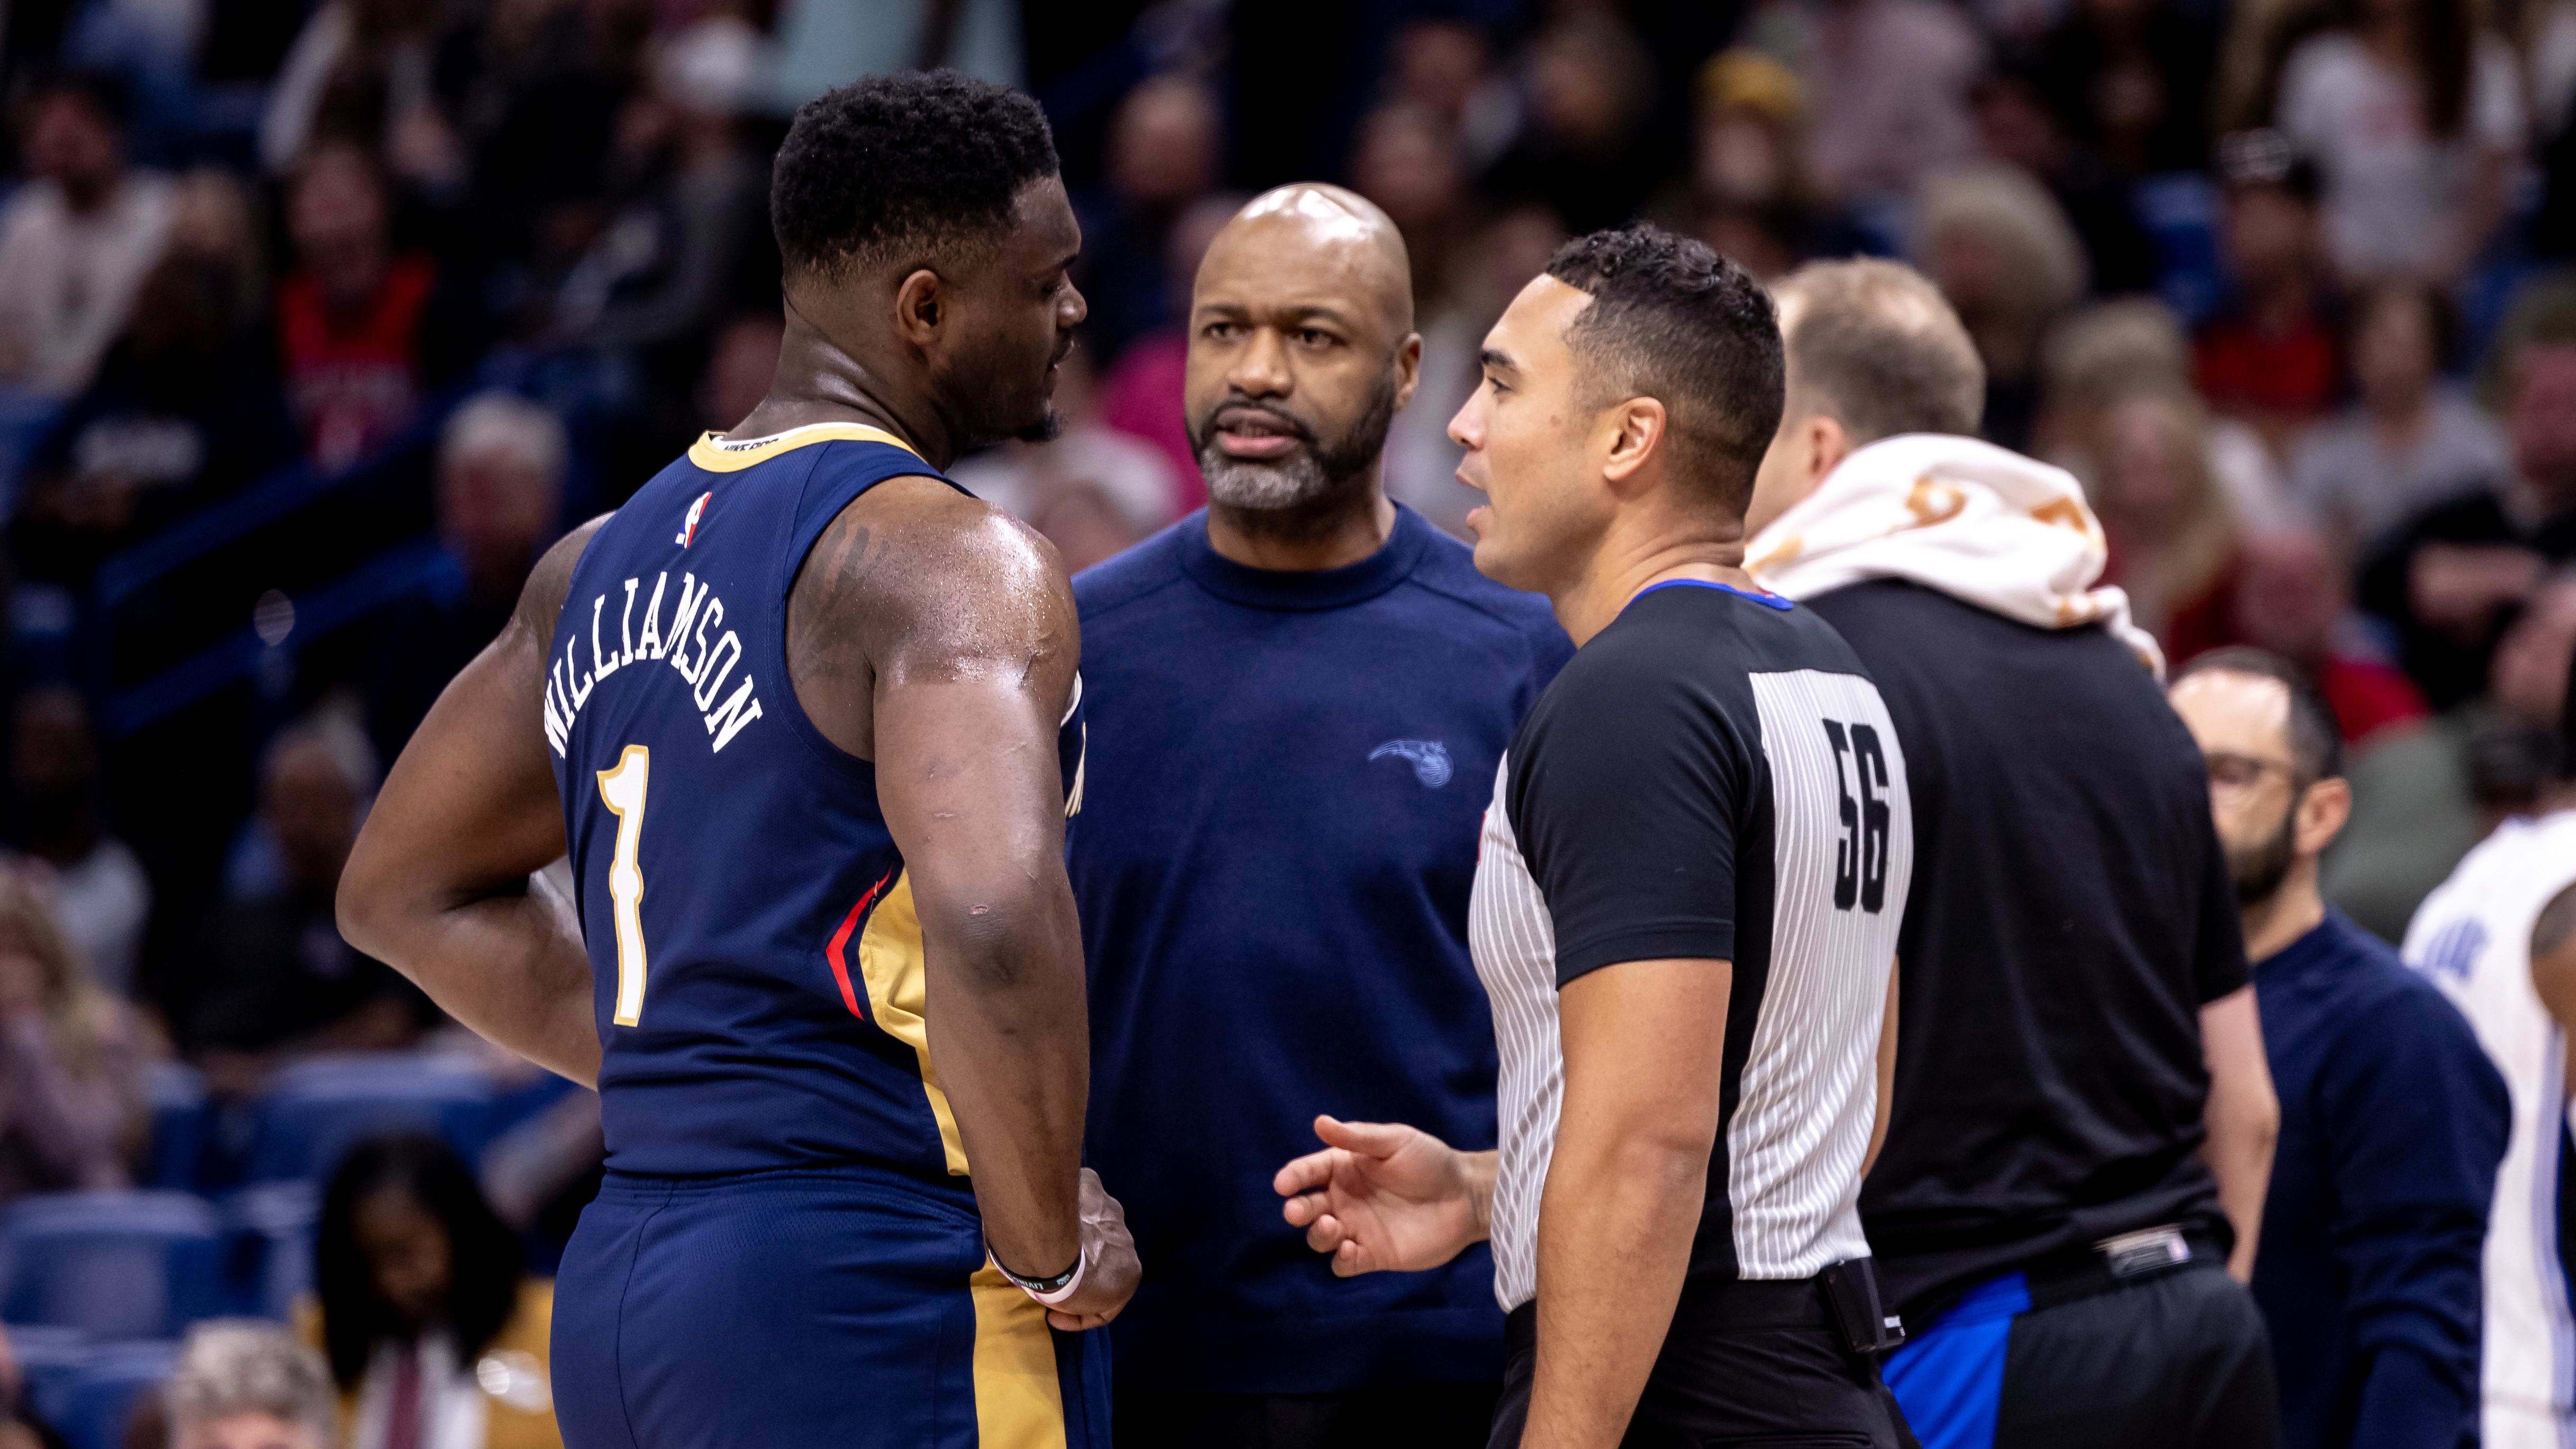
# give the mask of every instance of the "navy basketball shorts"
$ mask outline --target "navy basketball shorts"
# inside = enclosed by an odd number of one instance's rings
[[[683,1180],[611,1175],[583,1214],[560,1267],[553,1316],[552,1375],[557,1417],[568,1449],[769,1449],[808,1445],[847,1449],[1108,1449],[1110,1438],[1108,1335],[1050,1330],[1044,1310],[988,1266],[979,1223],[962,1193],[954,1203],[887,1174],[836,1168]]]

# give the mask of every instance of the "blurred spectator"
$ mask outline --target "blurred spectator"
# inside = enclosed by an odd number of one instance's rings
[[[2214,39],[2196,14],[2171,0],[2080,0],[2033,49],[2033,74],[2044,79],[2054,108],[2072,124],[2077,138],[2102,158],[2114,174],[2130,179],[2203,167],[2208,161],[2206,83],[2214,58]]]
[[[14,838],[40,876],[60,930],[101,988],[127,998],[135,991],[137,965],[152,897],[151,885],[132,849],[105,831],[98,745],[86,701],[76,689],[60,684],[33,687],[18,698],[14,712],[10,778],[17,814]]]
[[[2512,469],[2475,493],[2435,506],[2405,525],[2378,549],[2363,570],[2361,604],[2396,629],[2401,661],[2437,710],[2473,695],[2486,678],[2493,643],[2514,607],[2527,597],[2550,565],[2576,559],[2576,287],[2555,283],[2530,292],[2517,306],[2491,356],[2490,370],[2500,397]]]
[[[1482,499],[1455,477],[1462,451],[1448,435],[1448,422],[1482,381],[1481,351],[1484,337],[1511,298],[1543,269],[1566,235],[1559,219],[1542,204],[1532,202],[1502,210],[1475,235],[1456,291],[1439,310],[1416,314],[1423,347],[1415,398],[1393,419],[1383,457],[1384,485],[1389,497],[1409,506],[1451,535],[1466,538],[1465,514]]]
[[[2228,650],[2185,670],[2171,691],[2172,702],[2206,755],[2215,821],[2235,883],[2282,1123],[2251,1286],[2266,1318],[2279,1379],[2284,1446],[2301,1449],[2476,1443],[2481,1255],[2513,1113],[2504,1081],[2459,1012],[2388,947],[2327,908],[2318,890],[2318,858],[2345,824],[2351,794],[2328,705],[2286,661],[2251,650]]]
[[[2055,329],[2043,353],[2044,397],[2037,431],[2041,454],[2076,473],[2090,487],[2098,485],[2105,446],[2102,424],[2111,406],[2138,391],[2188,391],[2191,351],[2178,317],[2163,303],[2146,298],[2127,298],[2091,305],[2069,316]],[[2258,433],[2234,419],[2206,416],[2207,465],[2238,522],[2247,529],[2269,529],[2297,521],[2286,499],[2287,485]]]
[[[1655,102],[1655,67],[1637,37],[1612,10],[1578,11],[1551,25],[1531,41],[1524,58],[1526,111],[1521,134],[1488,174],[1487,186],[1502,197],[1543,199],[1578,232],[1625,224],[1639,210],[1670,158],[1657,138],[1640,129]]]
[[[200,1054],[211,1086],[224,1093],[248,1093],[286,1059],[316,1051],[397,1048],[418,1035],[425,1006],[419,995],[390,969],[348,947],[338,931],[333,900],[363,804],[376,785],[375,757],[363,734],[336,714],[321,714],[281,731],[268,747],[261,774],[260,822],[275,843],[280,880],[276,891],[220,906],[198,936],[197,973],[180,984],[182,1041]]]
[[[2453,333],[2449,303],[2433,286],[2413,279],[2394,279],[2365,288],[2352,308],[2349,350],[2358,398],[2346,415],[2312,430],[2299,444],[2292,466],[2292,489],[2300,504],[2351,542],[2364,543],[2435,504],[2478,490],[2506,472],[2509,457],[2502,432],[2473,401],[2439,376]]]
[[[181,175],[174,186],[165,252],[208,257],[221,264],[235,290],[231,302],[234,314],[248,322],[262,319],[269,285],[265,219],[258,213],[263,201],[244,177],[215,166],[200,166]]]
[[[2338,907],[2387,940],[2400,938],[2417,907],[2469,851],[2508,816],[2532,810],[2556,762],[2552,735],[2563,715],[2568,657],[2576,648],[2576,573],[2564,573],[2538,589],[2495,651],[2483,695],[2443,714],[2429,730],[2397,733],[2354,763],[2355,814],[2342,842],[2328,861],[2327,891]]]
[[[1411,264],[1412,284],[1418,311],[1437,309],[1453,285],[1452,275],[1472,221],[1464,150],[1454,130],[1435,111],[1416,102],[1396,102],[1380,109],[1363,121],[1351,166],[1353,188],[1385,211],[1401,232]]]
[[[2018,169],[1986,162],[1933,177],[1923,188],[1917,227],[1922,264],[1967,327],[1988,373],[1984,436],[2015,451],[2030,448],[2038,404],[2041,343],[2052,323],[2085,292],[2086,276],[2083,252],[2061,209],[2040,185]]]
[[[506,297],[495,309],[513,311],[549,294],[548,281],[573,263],[602,223],[605,166],[617,120],[638,82],[652,12],[634,0],[517,0],[489,7],[484,24],[458,33],[441,58],[440,80],[455,91],[454,113],[472,157],[465,201],[451,216],[461,242],[496,262],[496,281]]]
[[[1827,194],[1839,202],[1910,198],[1930,173],[1963,160],[1971,153],[1974,133],[1968,102],[1970,87],[1983,66],[1984,44],[1957,8],[1934,0],[1777,0],[1754,24],[1768,33],[1763,43],[1803,76],[1813,104],[1812,165]]]
[[[1161,75],[1139,84],[1121,104],[1110,132],[1106,160],[1107,194],[1084,208],[1084,243],[1078,282],[1091,308],[1085,331],[1104,358],[1114,360],[1138,335],[1175,325],[1185,310],[1189,273],[1175,271],[1168,259],[1176,224],[1216,182],[1221,140],[1219,102],[1202,83],[1182,75]]]
[[[748,416],[766,395],[774,375],[784,333],[783,321],[775,311],[738,315],[716,331],[698,389],[698,413],[702,428],[726,433]]]
[[[51,395],[69,395],[84,387],[123,322],[145,273],[161,252],[173,201],[167,178],[127,168],[119,96],[112,80],[85,73],[68,73],[42,81],[29,102],[22,156],[29,180],[0,209],[0,378]]]
[[[1067,356],[1061,367],[1054,400],[1063,432],[1046,443],[1007,442],[967,460],[950,471],[955,480],[978,497],[1012,511],[1053,542],[1068,573],[1077,573],[1135,544],[1181,515],[1178,480],[1168,459],[1154,445],[1103,424],[1089,362],[1078,351]]]
[[[295,460],[300,447],[283,402],[263,319],[264,282],[240,187],[219,173],[200,172],[181,182],[166,251],[143,278],[132,314],[89,387],[74,399],[29,461],[29,478],[15,523],[33,577],[81,583],[102,556]]]
[[[1695,232],[1701,240],[1763,280],[1783,275],[1800,261],[1811,244],[1821,206],[1807,166],[1807,95],[1797,76],[1769,54],[1740,46],[1710,59],[1699,71],[1689,176],[1681,198],[1663,207],[1675,228]]]
[[[431,257],[393,250],[386,180],[364,150],[331,141],[306,156],[287,183],[287,216],[297,263],[279,286],[276,327],[287,396],[311,462],[325,473],[345,469],[388,441],[412,420],[428,388],[454,366],[441,344],[456,319],[451,308],[434,307],[439,268]]]
[[[2110,562],[2105,577],[2125,589],[2138,625],[2156,634],[2171,656],[2182,657],[2206,637],[2206,614],[2221,605],[2235,581],[2237,522],[2208,470],[2205,415],[2197,399],[2182,389],[2143,389],[2112,404],[2104,418],[2104,452],[2092,499],[2108,541]]]
[[[310,13],[271,86],[259,134],[260,158],[272,172],[285,172],[319,140],[341,140],[380,152],[398,175],[435,193],[460,186],[467,158],[437,101],[433,72],[444,12],[439,0],[328,0]]]
[[[778,74],[774,89],[775,110],[787,111],[854,77],[945,65],[999,85],[1022,84],[1021,8],[1007,0],[874,0],[858,5],[842,0],[777,0]]]
[[[367,652],[364,693],[368,732],[379,759],[393,759],[451,678],[502,632],[535,560],[563,531],[561,514],[568,450],[564,426],[549,409],[511,394],[495,392],[476,396],[451,415],[442,433],[436,471],[437,531],[451,565],[427,592],[387,611]]]
[[[2330,26],[2292,49],[2281,75],[2277,123],[2304,152],[2316,158],[2323,176],[2326,235],[2332,259],[2348,278],[2403,273],[2447,284],[2458,280],[2476,262],[2505,215],[2512,171],[2528,142],[2520,77],[2509,47],[2479,28],[2470,0],[2334,0]]]
[[[192,1327],[182,1348],[175,1374],[164,1390],[170,1449],[329,1449],[336,1441],[330,1379],[319,1355],[274,1323],[246,1320],[212,1320]]]
[[[2082,242],[2095,288],[2105,295],[2149,291],[2156,281],[2156,259],[2152,242],[2137,219],[2128,183],[2106,168],[2097,152],[2070,132],[2048,97],[2045,74],[2028,64],[2005,64],[1983,76],[1972,91],[1980,148],[1987,158],[2019,167],[2048,188]]]
[[[595,347],[646,351],[665,350],[703,336],[724,304],[743,251],[766,218],[767,170],[744,151],[735,119],[750,107],[764,78],[762,40],[745,21],[725,15],[700,22],[666,41],[658,54],[651,90],[628,105],[621,121],[616,163],[632,172],[637,188],[566,278],[557,296],[555,326],[561,337]]]
[[[2221,311],[2203,325],[2196,343],[2195,379],[2202,396],[2216,411],[2254,427],[2277,458],[2288,458],[2298,433],[2331,410],[2341,376],[2339,341],[2331,319],[2317,211],[2318,182],[2313,164],[2294,153],[2280,132],[2266,130],[2231,134],[2220,146],[2224,204],[2219,234],[2231,293]]]
[[[2185,662],[2202,646],[2247,643],[2290,661],[2314,684],[2333,710],[2344,743],[2364,750],[2388,732],[2421,721],[2428,712],[2422,696],[2403,672],[2369,655],[2352,618],[2348,565],[2326,535],[2312,527],[2289,525],[2254,534],[2242,541],[2234,586],[2203,638],[2181,643],[2175,662]]]
[[[2572,662],[2576,662],[2576,568],[2554,573],[2534,594],[2530,602],[2500,640],[2492,662],[2488,700],[2498,715],[2512,724],[2546,731],[2559,726],[2568,698]]]
[[[1506,150],[1522,124],[1522,105],[1517,90],[1495,71],[1491,45],[1484,30],[1462,18],[1435,16],[1414,21],[1399,31],[1391,44],[1389,93],[1398,100],[1427,108],[1459,138],[1469,171],[1481,172]]]
[[[326,1187],[317,1235],[315,1278],[318,1301],[302,1311],[304,1337],[324,1349],[337,1387],[344,1449],[561,1449],[548,1387],[552,1284],[525,1276],[518,1242],[490,1206],[465,1163],[436,1136],[397,1134],[367,1139],[344,1157]]]
[[[532,1266],[543,1253],[557,1262],[577,1225],[580,1210],[594,1198],[604,1170],[605,1146],[598,1097],[593,1091],[569,1091],[544,1110],[500,1134],[480,1155],[481,1181],[494,1210],[530,1248]],[[522,1071],[536,1070],[513,1057],[511,1064]],[[569,887],[560,896],[570,906]]]
[[[128,1184],[128,1166],[143,1143],[144,1084],[138,1025],[130,1009],[98,987],[59,929],[30,879],[15,871],[0,873],[0,1201],[35,1192],[121,1188]]]
[[[1117,357],[1103,384],[1103,416],[1109,426],[1154,444],[1170,462],[1178,491],[1177,513],[1198,508],[1207,497],[1182,414],[1187,345],[1186,325],[1197,268],[1213,238],[1248,198],[1224,192],[1196,201],[1170,229],[1163,275],[1171,292],[1166,304],[1172,323],[1132,342]],[[1105,349],[1094,355],[1111,356]]]

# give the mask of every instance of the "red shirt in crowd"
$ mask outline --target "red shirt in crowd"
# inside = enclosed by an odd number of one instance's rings
[[[2359,746],[2384,729],[2424,718],[2430,712],[2424,697],[2410,678],[2393,665],[2331,651],[2311,666],[2311,677],[2334,712],[2346,745]],[[2170,664],[2176,667],[2211,649],[2250,642],[2240,624],[2233,587],[2212,590],[2176,612],[2164,638]],[[2226,573],[2232,578],[2238,566],[2232,563]]]
[[[330,308],[314,278],[300,271],[281,283],[277,305],[281,369],[289,404],[313,465],[329,473],[346,468],[385,443],[414,417],[424,386],[422,330],[435,280],[435,263],[424,256],[395,259],[374,292],[359,307]]]
[[[2261,413],[2294,418],[2317,418],[2333,408],[2340,376],[2340,362],[2334,334],[2317,317],[2286,333],[2270,334],[2243,317],[2220,317],[2202,330],[2195,347],[2196,387],[2214,408],[2229,414]]]

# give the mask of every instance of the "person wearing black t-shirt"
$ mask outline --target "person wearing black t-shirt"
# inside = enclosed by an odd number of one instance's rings
[[[2496,644],[2551,570],[2576,561],[2576,289],[2562,284],[2539,289],[2519,311],[2498,348],[2506,430],[2514,472],[2485,488],[2432,505],[2380,542],[2364,565],[2358,592],[2360,607],[2391,624],[2398,637],[2402,662],[2436,709],[2448,709],[2485,689]]]
[[[1547,595],[1578,651],[1523,721],[1498,769],[1469,914],[1470,951],[1491,999],[1500,1058],[1500,1150],[1465,1154],[1410,1126],[1318,1122],[1329,1147],[1279,1172],[1286,1216],[1342,1274],[1432,1268],[1490,1235],[1509,1351],[1493,1449],[1793,1442],[1888,1446],[1910,1443],[1870,1356],[1887,1335],[1856,1207],[1889,1061],[1889,989],[1914,840],[1905,755],[1867,670],[1817,615],[1757,587],[1742,570],[1743,509],[1782,397],[1781,343],[1770,302],[1742,270],[1699,244],[1640,226],[1571,242],[1520,295],[1485,340],[1482,384],[1451,424],[1466,481],[1490,498],[1470,515],[1480,572]]]
[[[2273,1370],[2260,1315],[2247,1292],[2279,1118],[2243,951],[2233,879],[2212,825],[2205,763],[2158,687],[2156,644],[2131,624],[2121,591],[2099,587],[2103,537],[2071,475],[1976,439],[1983,375],[1967,332],[1928,280],[1893,262],[1844,262],[1802,269],[1779,286],[1787,350],[1787,416],[1756,484],[1747,570],[1832,623],[1879,684],[1911,771],[1916,873],[1899,940],[1901,1024],[1886,1144],[1861,1195],[1862,1222],[1909,1338],[1883,1369],[1916,1434],[1938,1449],[2267,1449],[2278,1436]]]

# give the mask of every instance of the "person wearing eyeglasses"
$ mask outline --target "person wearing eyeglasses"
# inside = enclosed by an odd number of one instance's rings
[[[2323,903],[2317,865],[2351,810],[2336,718],[2314,684],[2278,656],[2239,647],[2201,655],[2180,672],[2169,697],[2206,758],[2214,818],[2241,904],[2243,932],[2281,1123],[2251,1288],[2268,1325],[2281,1393],[2282,1449],[2368,1449],[2476,1443],[2478,1426],[2482,1247],[2511,1119],[2506,1086],[2466,1020],[2434,984],[2406,967],[2394,950]]]

